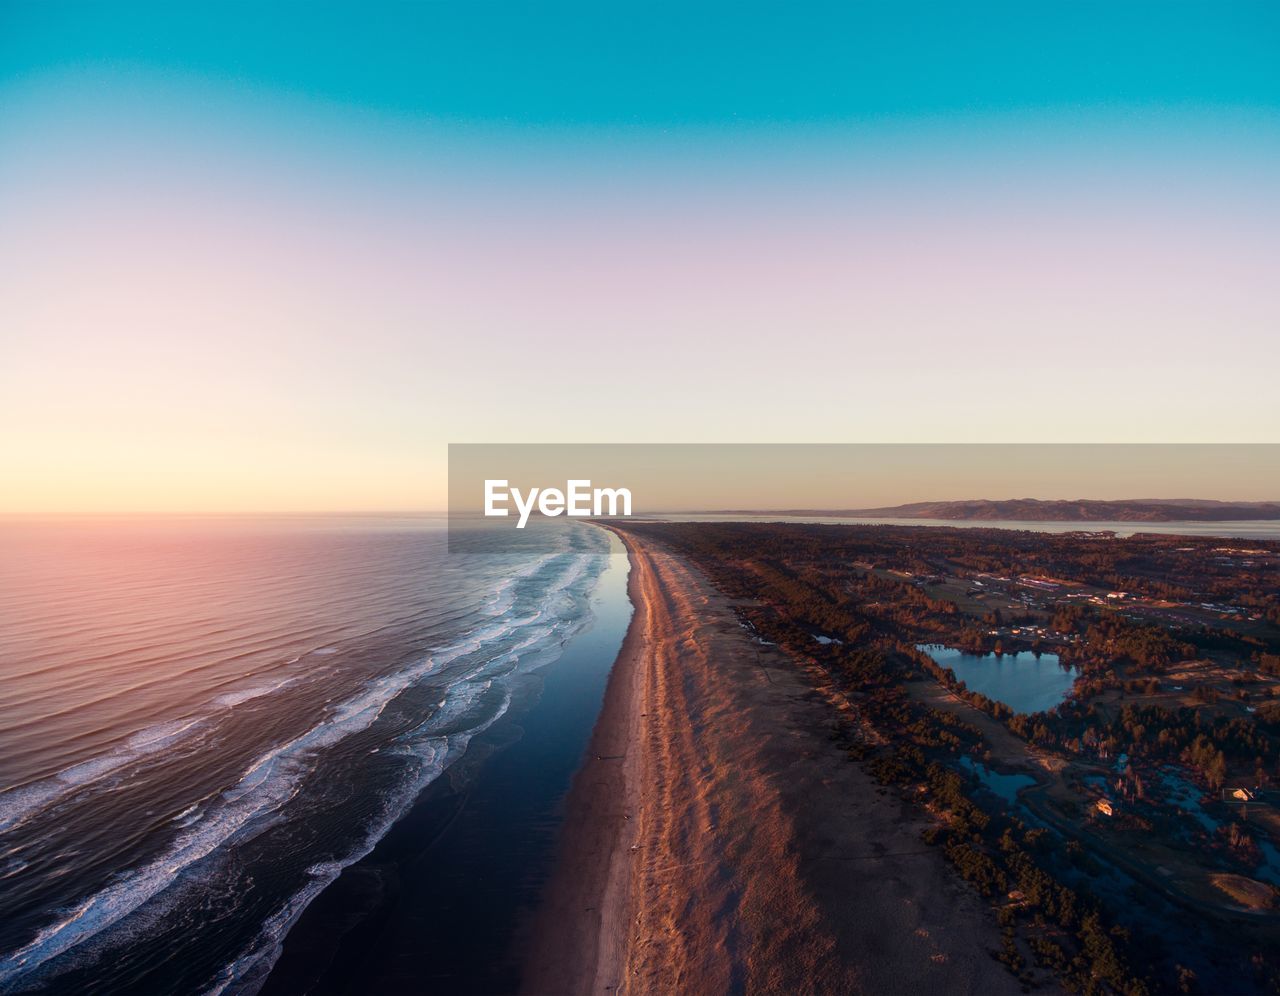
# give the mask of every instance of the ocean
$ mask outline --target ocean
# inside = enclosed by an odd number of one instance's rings
[[[588,524],[564,523],[551,547],[539,536],[528,553],[514,552],[510,535],[492,555],[449,555],[444,519],[424,517],[9,521],[0,524],[0,992],[253,992],[264,985],[302,911],[348,868],[369,854],[440,778],[522,751],[521,716],[532,716],[545,677],[582,646],[562,694],[579,705],[555,722],[556,763],[531,795],[523,817],[541,842],[525,851],[535,870],[550,861],[556,807],[581,756],[629,615],[622,558],[615,538]],[[488,905],[504,906],[513,887],[491,888]],[[503,823],[501,808],[477,806],[489,823]],[[418,940],[429,959],[430,937]]]

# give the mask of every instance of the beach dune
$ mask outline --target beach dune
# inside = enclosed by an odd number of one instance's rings
[[[895,795],[882,789],[830,739],[837,709],[818,679],[771,647],[761,645],[738,623],[730,602],[690,565],[660,546],[620,531],[631,559],[630,593],[636,612],[610,682],[588,756],[569,797],[559,865],[533,930],[523,986],[527,993],[883,993],[887,992],[1014,993],[1021,987],[989,954],[1000,945],[993,916],[919,837],[926,820]]]

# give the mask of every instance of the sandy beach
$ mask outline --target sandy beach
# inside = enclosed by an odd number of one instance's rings
[[[926,819],[852,763],[831,739],[839,705],[818,680],[771,647],[761,646],[738,624],[731,603],[680,557],[621,532],[632,566],[628,589],[636,611],[611,678],[589,752],[568,799],[559,863],[532,936],[523,989],[533,994],[774,992],[779,993],[1015,993],[1021,987],[989,953],[1000,945],[994,917],[920,838]]]

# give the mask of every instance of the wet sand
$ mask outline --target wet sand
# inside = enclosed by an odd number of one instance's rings
[[[558,865],[534,929],[523,989],[536,994],[637,993],[1017,993],[1020,985],[990,954],[1000,943],[993,915],[919,836],[927,819],[875,782],[830,740],[839,698],[774,648],[761,646],[739,625],[730,604],[690,565],[649,541],[641,543],[621,530],[632,563],[628,592],[637,609],[610,680],[589,753],[570,794]]]

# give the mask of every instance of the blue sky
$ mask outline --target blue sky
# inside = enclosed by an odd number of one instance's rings
[[[1090,109],[1103,112],[1228,108],[1274,112],[1280,105],[1280,5],[1273,3],[1172,3],[611,4],[476,3],[246,4],[5,2],[0,67],[6,84],[69,70],[137,71],[231,83],[394,115],[523,126],[668,128],[773,124],[832,124],[863,119]]]
[[[1280,295],[1280,3],[739,4],[261,3],[0,2],[0,424],[24,427],[0,440],[0,461],[19,484],[0,493],[0,510],[343,510],[442,506],[447,442],[1273,442],[1280,419]]]

